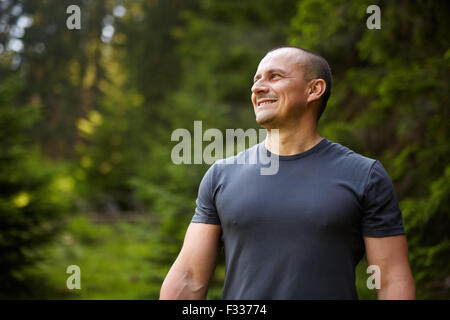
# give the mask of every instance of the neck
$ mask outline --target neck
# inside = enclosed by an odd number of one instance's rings
[[[322,138],[317,132],[316,124],[312,121],[308,121],[307,123],[290,127],[284,127],[279,129],[271,128],[267,128],[267,136],[265,140],[265,145],[266,149],[275,154],[282,155],[280,156],[298,154],[309,150],[322,140]]]

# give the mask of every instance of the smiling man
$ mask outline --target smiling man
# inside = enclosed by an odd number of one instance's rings
[[[317,131],[317,123],[326,106],[331,90],[331,72],[327,62],[318,55],[300,48],[285,47],[272,50],[262,59],[255,74],[251,97],[257,122],[267,129],[266,140],[240,153],[236,157],[250,157],[262,153],[267,155],[276,154],[279,160],[279,171],[273,175],[260,175],[259,165],[231,165],[223,160],[217,161],[208,170],[200,184],[196,210],[187,231],[182,249],[162,285],[160,299],[205,299],[222,244],[225,252],[226,272],[223,299],[358,299],[355,284],[355,267],[366,252],[369,264],[378,266],[381,273],[381,286],[377,293],[380,299],[415,299],[415,287],[409,265],[406,239],[401,214],[392,183],[380,162],[360,155],[345,147],[320,136]]]

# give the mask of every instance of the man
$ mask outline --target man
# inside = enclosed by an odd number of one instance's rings
[[[244,151],[235,157],[250,156],[258,152],[279,154],[279,170],[274,175],[261,175],[257,165],[231,165],[219,160],[210,167],[200,185],[195,214],[187,230],[182,249],[163,283],[160,295],[160,299],[205,299],[208,285],[213,274],[222,241],[225,250],[226,272],[223,299],[357,299],[355,283],[355,267],[366,252],[369,265],[377,265],[380,271],[381,286],[378,290],[378,299],[415,299],[415,287],[408,260],[407,245],[400,212],[392,184],[384,168],[378,161],[364,157],[339,144],[330,141],[317,134],[317,122],[325,108],[331,90],[331,72],[327,62],[321,57],[302,48],[284,47],[269,51],[261,61],[256,72],[252,89],[252,101],[257,122],[267,129],[266,141]]]

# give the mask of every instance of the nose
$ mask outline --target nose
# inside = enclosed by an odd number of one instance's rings
[[[267,86],[261,81],[256,81],[253,85],[251,89],[252,93],[255,94],[267,93],[269,90],[268,86]]]

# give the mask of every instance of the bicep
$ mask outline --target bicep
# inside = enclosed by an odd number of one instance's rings
[[[187,230],[182,248],[174,264],[174,268],[181,269],[185,272],[188,272],[190,276],[201,282],[207,282],[213,274],[220,249],[220,243],[221,227],[220,225],[200,223],[190,223],[190,224]]]

